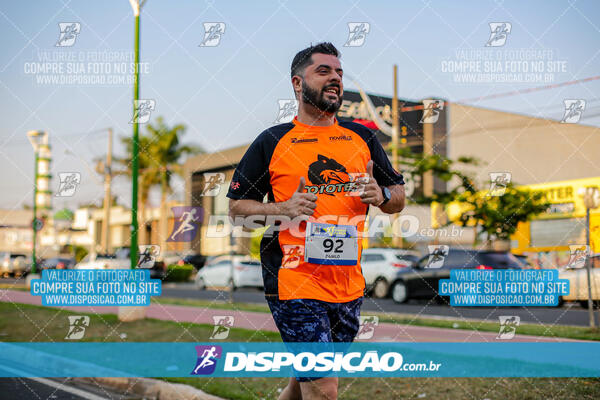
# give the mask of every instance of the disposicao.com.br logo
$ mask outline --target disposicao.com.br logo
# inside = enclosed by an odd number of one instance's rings
[[[293,370],[297,373],[312,374],[316,376],[332,373],[354,374],[352,373],[405,372],[421,371],[426,372],[437,372],[442,365],[431,360],[419,363],[405,363],[402,354],[395,352],[383,352],[375,350],[342,352],[334,351],[315,352],[307,351],[298,352],[280,351],[246,352],[236,351],[226,352],[218,358],[223,359],[222,372],[230,376],[244,376],[248,373],[258,374],[262,376],[269,376],[269,374],[287,370]],[[192,374],[197,375],[204,365],[204,360],[208,359],[206,352],[209,346],[202,346],[202,354],[198,353],[199,358],[197,365]],[[205,371],[199,373],[203,374],[212,374],[215,370],[217,360],[212,358],[210,372]]]

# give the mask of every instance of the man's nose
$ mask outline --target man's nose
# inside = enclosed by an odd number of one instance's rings
[[[341,85],[342,79],[341,81],[341,77],[338,74],[334,72],[329,82],[329,84],[331,84],[335,83],[339,85]]]

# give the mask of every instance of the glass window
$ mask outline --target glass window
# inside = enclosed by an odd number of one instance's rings
[[[417,256],[408,254],[396,254],[396,259],[402,261],[404,261],[417,262],[419,258]]]
[[[466,251],[450,251],[448,255],[445,258],[444,264],[444,268],[473,268],[479,265],[476,255],[472,252]]]
[[[217,195],[212,198],[213,204],[213,215],[228,215],[229,209],[229,200],[226,196],[228,191],[229,186],[225,184],[222,184],[220,189]]]
[[[532,220],[530,225],[531,247],[544,247],[563,246],[570,244],[585,243],[585,218],[572,218],[568,219],[562,218],[563,219]]]
[[[519,269],[523,267],[522,263],[513,255],[510,253],[480,253],[479,258],[482,264],[496,268],[515,268]]]

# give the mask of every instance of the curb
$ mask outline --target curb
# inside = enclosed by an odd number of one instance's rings
[[[206,393],[201,390],[185,384],[165,382],[165,381],[148,378],[113,377],[101,377],[97,378],[71,378],[75,382],[81,382],[87,384],[98,385],[119,391],[140,396],[145,399],[164,400],[225,400],[225,399],[212,395]]]

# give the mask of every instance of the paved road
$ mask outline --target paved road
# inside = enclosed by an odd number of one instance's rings
[[[583,309],[577,305],[569,304],[559,308],[547,307],[452,307],[424,301],[413,301],[407,304],[398,304],[390,299],[376,299],[366,298],[363,304],[363,310],[381,312],[393,312],[425,317],[430,316],[436,316],[458,318],[482,319],[497,322],[498,316],[509,315],[519,315],[522,323],[526,322],[550,325],[564,325],[587,326],[589,322],[587,310]],[[197,290],[193,284],[163,284],[162,296],[167,297],[210,300],[229,300],[229,292],[220,290]],[[267,304],[261,291],[252,289],[239,289],[233,295],[235,301]]]
[[[140,399],[140,397],[132,395],[117,393],[104,388],[94,387],[73,382],[68,378],[0,378],[0,399],[5,400],[40,399],[55,400],[127,400]]]

